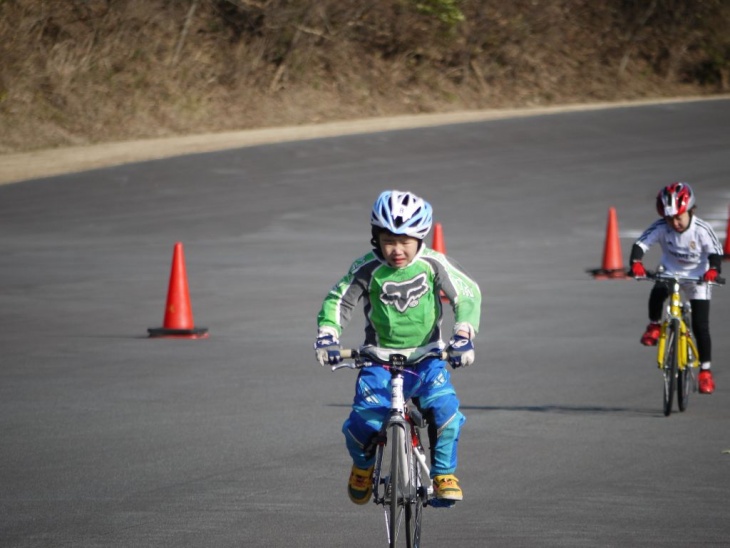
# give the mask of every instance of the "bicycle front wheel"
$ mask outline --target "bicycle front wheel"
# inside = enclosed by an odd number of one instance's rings
[[[678,368],[679,334],[679,326],[677,320],[672,320],[669,324],[667,330],[665,352],[662,367],[664,382],[663,407],[664,415],[669,416],[672,410],[674,395],[676,388]]]
[[[388,486],[385,500],[387,524],[390,548],[404,547],[411,548],[418,548],[420,541],[420,508],[413,476],[414,468],[414,462],[410,438],[407,434],[403,424],[395,424],[389,428],[388,441],[391,447],[390,453],[391,457]]]
[[[423,484],[424,479],[421,468],[417,459],[412,445],[409,443],[409,462],[411,499],[406,511],[406,528],[408,536],[407,545],[412,548],[420,548],[422,511],[423,511],[424,503],[428,498],[427,486]],[[421,454],[425,454],[416,430],[416,439],[411,438],[411,442],[417,442]],[[416,428],[411,424],[411,429]],[[426,478],[429,482],[431,478]]]
[[[690,390],[690,366],[686,365],[684,369],[678,370],[677,381],[677,391],[678,407],[680,412],[684,412],[688,406]]]
[[[684,368],[678,371],[678,385],[677,389],[678,395],[678,406],[680,411],[684,412],[688,406],[690,393],[693,385],[693,375],[692,368],[694,364],[694,360],[692,348],[694,344],[689,324],[686,324],[687,333],[683,335],[684,339],[683,344],[679,345],[683,350],[682,359],[684,362]]]

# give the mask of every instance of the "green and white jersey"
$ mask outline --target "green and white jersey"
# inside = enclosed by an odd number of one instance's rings
[[[325,298],[318,317],[318,328],[333,331],[339,336],[352,317],[353,310],[362,298],[366,317],[365,344],[394,349],[411,349],[442,342],[441,326],[443,314],[440,290],[453,306],[455,325],[473,334],[479,330],[481,296],[478,284],[465,273],[463,269],[443,254],[423,246],[411,263],[404,268],[394,268],[372,251],[361,257],[354,262],[345,276],[333,287]]]

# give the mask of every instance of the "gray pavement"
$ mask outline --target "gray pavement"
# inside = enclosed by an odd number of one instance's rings
[[[601,266],[608,207],[616,207],[625,261],[633,238],[655,218],[653,199],[661,185],[680,179],[695,184],[700,216],[713,223],[724,242],[730,195],[729,100],[719,100],[569,113],[285,143],[140,163],[0,187],[0,545],[4,547],[280,547],[384,546],[383,516],[375,506],[354,507],[344,494],[349,465],[340,429],[355,389],[352,371],[332,373],[316,364],[311,347],[320,300],[356,257],[369,248],[368,207],[383,188],[411,189],[433,202],[448,250],[480,283],[484,295],[483,324],[477,347],[478,364],[452,374],[468,420],[461,439],[459,472],[466,498],[455,510],[426,510],[423,546],[493,547],[726,546],[730,537],[730,372],[730,288],[716,290],[712,310],[716,394],[692,397],[687,412],[666,418],[661,413],[661,383],[652,352],[637,343],[645,324],[649,283],[592,280],[585,270]],[[150,340],[146,330],[162,323],[173,244],[183,241],[195,323],[211,329],[208,340]],[[362,320],[358,317],[342,339],[346,346],[360,343]]]

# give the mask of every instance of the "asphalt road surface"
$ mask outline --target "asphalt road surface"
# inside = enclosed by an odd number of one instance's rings
[[[314,359],[315,314],[327,290],[369,246],[369,207],[383,188],[411,189],[433,203],[448,251],[480,284],[485,298],[475,366],[452,374],[468,421],[461,435],[459,472],[466,499],[453,510],[426,509],[423,547],[673,547],[730,545],[730,287],[715,290],[711,311],[716,392],[711,396],[692,395],[687,412],[663,416],[661,379],[651,350],[640,346],[650,285],[624,280],[595,281],[585,271],[601,266],[608,208],[616,207],[625,261],[634,238],[655,219],[654,197],[661,186],[680,179],[695,184],[699,215],[712,223],[724,243],[730,196],[730,100],[719,100],[569,113],[304,141],[180,157],[0,186],[0,545],[4,547],[384,547],[384,519],[378,507],[351,505],[345,491],[350,466],[340,429],[353,396],[355,373],[321,368]],[[195,324],[211,329],[206,340],[148,339],[146,329],[162,325],[173,246],[183,241]],[[363,321],[358,316],[342,338],[346,347],[360,343]]]

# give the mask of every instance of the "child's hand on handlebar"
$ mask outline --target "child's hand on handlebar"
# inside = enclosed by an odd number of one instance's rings
[[[714,268],[710,268],[705,273],[703,277],[703,280],[707,282],[716,282],[718,277],[718,270]]]
[[[631,264],[630,274],[635,278],[643,278],[647,276],[647,273],[643,264],[641,261],[636,261]]]
[[[341,351],[341,347],[337,338],[331,334],[320,334],[314,344],[314,347],[317,359],[322,366],[329,365],[338,365],[342,360]]]
[[[474,346],[472,340],[467,337],[456,334],[451,340],[447,349],[449,363],[453,368],[464,367],[474,364],[475,358]]]

